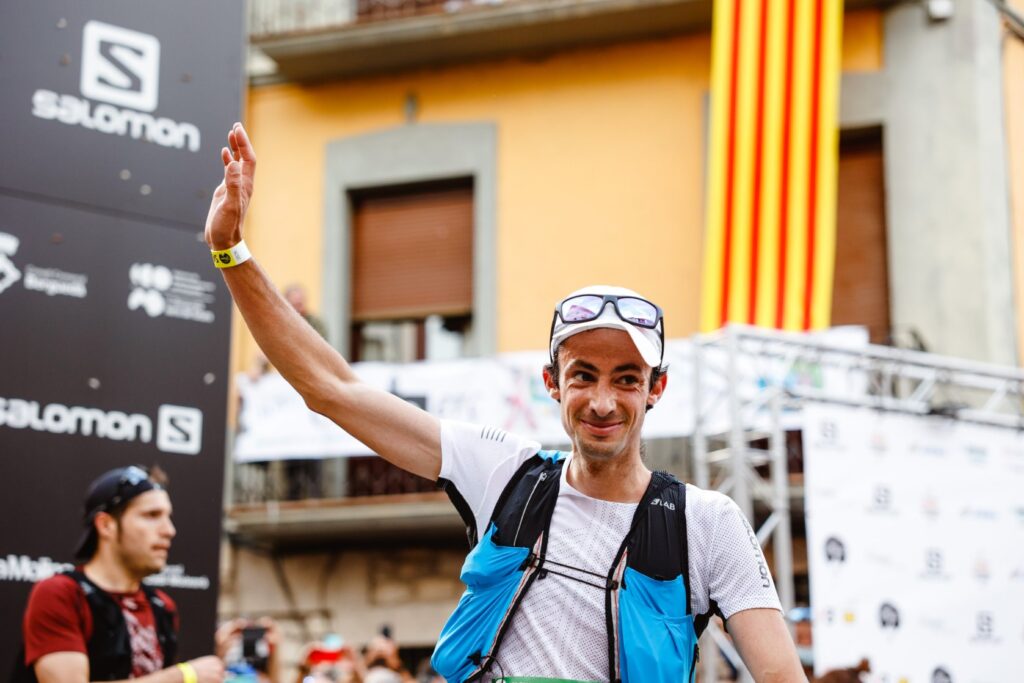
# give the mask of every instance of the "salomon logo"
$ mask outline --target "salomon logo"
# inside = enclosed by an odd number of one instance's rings
[[[159,97],[160,41],[155,36],[97,21],[89,21],[84,25],[79,89],[83,98],[46,89],[37,89],[32,96],[33,116],[104,133],[146,140],[164,147],[185,148],[197,153],[200,148],[200,133],[195,124],[175,121],[154,115]],[[103,102],[96,105],[92,100]]]
[[[136,31],[96,21],[89,21],[84,25],[80,85],[81,94],[86,97],[145,112],[152,112],[157,108],[160,58],[160,43],[156,37]]]
[[[161,405],[158,413],[157,446],[161,451],[193,455],[198,454],[201,446],[203,416],[201,411],[194,408],[171,405]]]
[[[651,503],[652,506],[660,506],[672,511],[675,511],[676,508],[674,503],[670,501],[663,500],[659,498],[654,498]]]
[[[80,406],[70,406],[58,403],[43,404],[18,398],[0,398],[0,426],[12,429],[26,429],[53,434],[92,436],[117,441],[149,443],[153,441],[153,422],[149,416]],[[159,407],[157,419],[156,446],[160,451],[193,455],[201,451],[203,415],[199,409],[166,404]]]

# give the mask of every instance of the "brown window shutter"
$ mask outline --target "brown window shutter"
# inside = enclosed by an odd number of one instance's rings
[[[424,317],[431,314],[460,315],[470,313],[472,308],[473,256],[473,206],[471,180],[373,190],[353,194],[353,283],[352,320],[359,321]]]
[[[832,314],[832,325],[858,324],[867,326],[872,343],[886,343],[890,334],[890,305],[885,215],[883,161],[881,135],[845,142],[840,147],[837,207],[837,242]]]

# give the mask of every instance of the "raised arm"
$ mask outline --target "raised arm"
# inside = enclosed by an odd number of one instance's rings
[[[342,356],[316,333],[286,301],[254,259],[221,271],[234,300],[255,340],[269,360],[304,399],[309,408],[329,418],[380,455],[402,469],[435,480],[440,472],[440,425],[436,418],[393,395],[362,383]],[[205,239],[212,250],[230,249],[242,240],[244,219],[253,192],[256,161],[255,151],[242,125],[237,122],[228,135],[228,145],[221,152],[225,177],[214,193],[205,228]]]

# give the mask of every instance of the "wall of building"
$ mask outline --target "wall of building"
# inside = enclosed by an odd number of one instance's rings
[[[1014,365],[1017,353],[1014,311],[1007,173],[1007,140],[1003,117],[1002,42],[998,15],[990,3],[956,0],[952,17],[941,21],[930,20],[923,5],[898,4],[886,13],[883,120],[893,325],[899,328],[917,330],[934,353]]]
[[[323,225],[332,218],[323,216],[326,152],[331,142],[412,125],[487,122],[497,127],[495,237],[497,322],[495,352],[543,348],[551,306],[566,291],[593,282],[622,282],[656,299],[668,313],[666,335],[684,337],[697,330],[703,220],[703,175],[710,51],[709,35],[696,35],[567,52],[540,59],[518,59],[309,86],[286,84],[251,89],[246,121],[259,154],[257,191],[247,228],[247,240],[259,260],[279,285],[299,281],[309,288],[314,311],[321,306]],[[881,14],[875,10],[849,14],[844,34],[844,71],[877,71],[882,61]],[[257,351],[240,320],[235,322],[235,368],[244,368]],[[408,119],[410,96],[416,99],[415,123]]]

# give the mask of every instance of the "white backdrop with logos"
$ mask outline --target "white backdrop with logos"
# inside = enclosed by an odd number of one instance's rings
[[[1024,678],[1024,434],[1018,431],[936,417],[925,417],[830,405],[808,404],[804,414],[804,455],[808,550],[816,672],[852,665],[866,656],[872,663],[872,681],[923,683],[994,683]]]
[[[355,372],[367,383],[410,400],[438,417],[489,425],[536,440],[549,447],[569,442],[561,425],[558,405],[548,396],[540,373],[548,357],[543,351],[508,353],[488,358],[408,363],[354,363]],[[243,374],[235,379],[242,402],[234,448],[235,460],[245,462],[285,459],[305,459],[372,454],[369,449],[328,420],[309,411],[300,396],[275,372],[254,380]],[[694,429],[694,341],[684,339],[666,341],[664,362],[669,368],[667,389],[660,403],[645,417],[644,436],[649,439],[689,436]],[[864,392],[863,382],[851,382],[848,372],[807,362],[794,367],[783,355],[767,357],[743,355],[735,368],[740,386],[746,395],[755,395],[765,384],[787,386],[797,383],[851,395]],[[726,349],[702,348],[703,390],[724,396],[728,378]],[[808,336],[834,344],[856,348],[868,343],[865,329],[847,326]],[[730,423],[727,400],[711,401],[714,406],[705,417],[705,431],[725,431]],[[742,418],[765,425],[770,419],[766,405],[757,413]],[[787,428],[798,428],[800,416],[796,413],[786,416]]]

